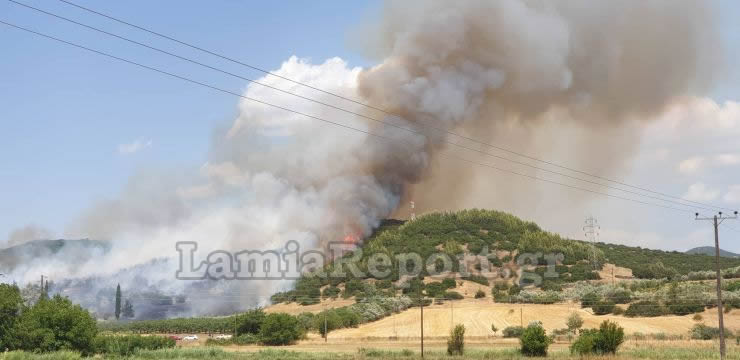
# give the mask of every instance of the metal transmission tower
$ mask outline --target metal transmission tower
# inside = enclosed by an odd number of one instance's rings
[[[720,340],[720,355],[722,360],[726,359],[726,350],[724,326],[722,296],[722,280],[720,264],[719,230],[719,226],[724,220],[731,219],[738,219],[738,211],[734,211],[733,216],[723,216],[722,211],[712,217],[699,218],[699,213],[696,213],[696,220],[709,221],[713,222],[715,246],[716,273],[717,289],[716,287],[717,295],[717,303]]]
[[[583,229],[586,241],[590,242],[592,248],[590,261],[595,270],[599,270],[597,254],[595,243],[598,241],[600,227],[597,220],[592,215],[585,220],[585,225]]]

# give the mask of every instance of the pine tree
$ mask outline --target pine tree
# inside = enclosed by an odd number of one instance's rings
[[[115,316],[117,320],[120,318],[121,310],[121,291],[120,284],[118,284],[117,287],[116,291],[115,304]]]
[[[124,318],[131,319],[135,317],[135,315],[132,303],[127,299],[126,298],[122,311],[122,317]]]

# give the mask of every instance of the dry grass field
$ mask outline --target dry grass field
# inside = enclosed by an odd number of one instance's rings
[[[579,313],[583,319],[585,328],[596,327],[604,320],[617,321],[624,329],[627,334],[641,333],[652,334],[687,335],[689,330],[697,321],[693,321],[693,315],[679,316],[664,316],[652,318],[630,318],[622,316],[610,315],[599,316],[593,315],[590,309],[581,309],[578,304],[535,305],[531,304],[504,304],[493,303],[490,297],[482,299],[467,299],[447,302],[441,305],[433,305],[424,308],[425,337],[447,337],[452,325],[462,323],[466,328],[466,336],[487,338],[492,335],[491,324],[495,324],[497,328],[501,330],[509,326],[526,325],[532,321],[541,321],[546,330],[550,331],[566,327],[566,319],[571,312]],[[420,308],[414,308],[356,328],[340,329],[330,333],[330,339],[397,338],[414,338],[419,336]],[[304,307],[293,304],[284,304],[267,307],[268,312],[283,311],[294,313],[305,311],[317,312],[329,307],[344,306],[354,302],[350,299],[343,299]],[[725,316],[726,327],[732,330],[740,330],[740,310],[734,310]],[[701,314],[706,324],[716,326],[717,322],[717,309],[710,309]],[[470,284],[471,289],[465,289],[472,293],[474,285]]]

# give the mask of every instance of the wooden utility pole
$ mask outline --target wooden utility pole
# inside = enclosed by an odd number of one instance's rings
[[[736,210],[733,217],[723,216],[722,211],[710,218],[699,218],[699,213],[696,213],[696,220],[708,220],[713,222],[715,246],[716,279],[717,283],[716,287],[717,295],[718,323],[719,321],[720,349],[720,356],[721,360],[726,360],[726,349],[724,325],[722,297],[722,281],[720,260],[719,233],[719,226],[724,220],[731,219],[737,219],[738,212]]]
[[[420,318],[421,322],[420,326],[421,342],[420,341],[421,347],[421,357],[423,360],[424,356],[424,326],[423,309],[424,305],[423,296],[421,288],[420,287],[419,293],[420,309],[420,313],[421,317]]]

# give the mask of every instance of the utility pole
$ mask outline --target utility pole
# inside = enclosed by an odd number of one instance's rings
[[[416,217],[415,212],[415,203],[414,201],[410,201],[410,209],[411,211],[410,216],[410,220],[415,220]]]
[[[421,323],[420,327],[421,339],[421,357],[423,360],[424,356],[424,325],[423,310],[424,304],[422,291],[420,286],[419,295],[420,307]]]
[[[597,220],[592,215],[585,220],[585,225],[583,229],[586,240],[591,242],[592,251],[591,258],[591,263],[595,270],[600,270],[597,268],[596,249],[595,244],[598,239],[600,227]]]
[[[724,220],[731,219],[738,219],[738,211],[734,211],[734,216],[723,216],[722,211],[712,217],[699,218],[699,213],[696,213],[696,220],[708,221],[712,221],[714,229],[715,251],[716,268],[717,288],[716,287],[717,295],[717,303],[719,327],[720,343],[720,354],[721,360],[725,360],[726,356],[726,349],[723,314],[722,292],[722,280],[720,262],[719,231],[719,226]]]

